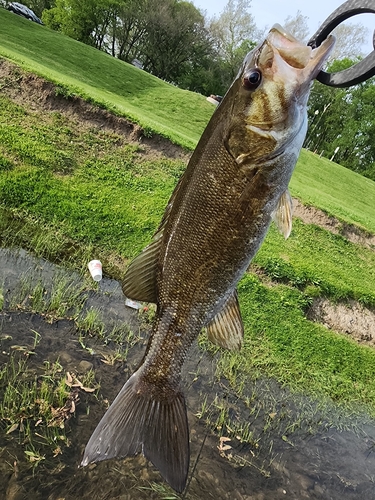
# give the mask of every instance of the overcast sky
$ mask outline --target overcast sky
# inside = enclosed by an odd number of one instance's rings
[[[307,2],[299,0],[252,0],[250,12],[251,12],[258,28],[272,27],[273,24],[278,23],[282,25],[286,17],[290,15],[294,16],[299,9],[303,15],[309,17],[308,21],[311,31],[311,35],[313,35],[322,22],[337,8],[345,1],[343,0],[311,0]],[[368,42],[364,48],[366,55],[372,50],[372,34],[375,28],[375,14],[362,14],[357,16],[352,17],[348,22],[357,23],[361,23],[369,29]],[[208,16],[219,15],[222,11],[228,0],[193,0],[193,3],[199,8],[206,11]]]

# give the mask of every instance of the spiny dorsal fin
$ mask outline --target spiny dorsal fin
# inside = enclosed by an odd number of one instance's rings
[[[225,304],[223,308],[211,321],[207,326],[207,334],[210,341],[221,347],[231,350],[239,350],[242,344],[244,332],[243,324],[239,307],[237,291],[235,290]]]
[[[163,236],[164,229],[168,222],[173,205],[182,183],[183,176],[178,183],[168,203],[159,227],[153,237],[152,241],[130,264],[126,272],[123,280],[122,287],[125,296],[131,299],[143,302],[150,302],[157,303],[157,274],[159,262],[160,252]]]
[[[292,228],[292,224],[293,202],[288,189],[281,196],[275,210],[272,214],[272,217],[275,223],[281,234],[283,234],[285,239],[289,237]]]

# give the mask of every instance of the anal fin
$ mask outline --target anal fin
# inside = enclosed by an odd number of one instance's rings
[[[210,341],[221,347],[231,350],[239,350],[242,344],[244,332],[243,324],[240,311],[237,292],[235,289],[233,293],[229,298],[222,309],[207,325],[207,334]]]
[[[276,207],[276,208],[272,214],[272,217],[275,223],[281,234],[283,234],[285,239],[287,239],[291,233],[292,227],[293,202],[290,194],[288,188],[281,196]]]

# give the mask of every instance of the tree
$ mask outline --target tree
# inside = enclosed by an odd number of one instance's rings
[[[328,158],[334,157],[335,161],[348,168],[375,180],[375,118],[373,112],[373,104],[375,100],[375,78],[350,88],[338,89],[324,86],[318,82],[314,82],[309,101],[309,127],[304,146]],[[329,71],[339,71],[352,65],[354,61],[346,58],[340,61],[336,61],[329,66]]]
[[[142,62],[144,69],[165,80],[191,88],[194,78],[192,73],[207,64],[207,59],[212,50],[212,45],[208,31],[205,26],[205,18],[191,2],[180,0],[112,0],[56,0],[56,6],[43,12],[43,21],[50,27],[80,41],[106,51],[119,58],[128,62],[138,59]]]
[[[59,31],[77,40],[100,49],[102,48],[110,23],[119,4],[117,0],[56,0],[55,6],[48,10],[43,11],[42,18],[43,22],[51,28]]]
[[[134,59],[141,56],[142,39],[146,36],[147,30],[147,22],[151,6],[149,0],[129,0],[125,2],[121,2],[118,12],[111,29],[111,54],[123,60],[130,62]]]
[[[39,17],[41,17],[44,10],[52,8],[54,4],[54,0],[30,0],[24,4],[33,10],[35,14]]]
[[[198,62],[210,52],[211,46],[205,24],[204,17],[192,3],[186,1],[170,0],[164,0],[162,4],[157,0],[149,0],[153,7],[149,11],[146,28],[147,34],[142,41],[141,53],[140,57],[143,62],[144,69],[163,79],[178,84],[181,76],[200,64]]]
[[[251,0],[229,0],[219,18],[214,17],[211,22],[209,27],[218,56],[222,60],[223,81],[227,89],[237,74],[242,61],[248,50],[256,45],[255,41],[261,36],[257,28],[250,10]]]
[[[308,17],[303,15],[299,9],[294,16],[289,16],[284,20],[283,27],[286,31],[296,38],[297,40],[307,42],[310,33],[310,29],[308,25]]]
[[[352,59],[357,58],[362,55],[362,47],[369,33],[368,29],[359,23],[347,23],[345,24],[341,24],[335,28],[335,29],[332,33],[336,38],[336,43],[334,48],[329,57],[329,62],[330,62],[347,58]]]

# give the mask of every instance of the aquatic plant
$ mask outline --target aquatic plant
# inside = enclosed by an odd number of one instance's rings
[[[62,318],[76,317],[80,312],[87,297],[87,286],[83,283],[78,283],[68,278],[61,273],[61,275],[56,275],[51,282],[43,282],[40,278],[35,284],[35,279],[29,274],[21,276],[18,284],[10,293],[7,297],[7,308],[10,310],[20,310],[29,311],[40,314],[48,321],[52,322]]]
[[[95,373],[90,369],[80,380],[73,374],[65,373],[62,366],[57,359],[55,362],[45,361],[42,367],[32,368],[29,362],[30,355],[34,353],[33,349],[29,350],[23,349],[19,346],[12,346],[9,357],[0,370],[0,423],[9,439],[14,439],[24,447],[24,452],[27,460],[36,466],[48,455],[52,458],[63,453],[65,447],[70,447],[70,442],[67,432],[67,423],[75,414],[76,406],[80,400],[80,392],[95,392],[99,387],[95,380]]]
[[[66,435],[65,422],[74,414],[75,404],[78,400],[78,391],[69,389],[62,374],[62,367],[58,362],[45,364],[44,371],[38,375],[35,370],[29,368],[27,361],[28,357],[21,351],[14,350],[10,355],[8,361],[0,371],[0,420],[6,428],[6,434],[12,437],[16,437],[20,443],[24,443],[33,447],[34,451],[40,447],[46,445],[56,449],[64,444],[68,447],[69,441]]]

